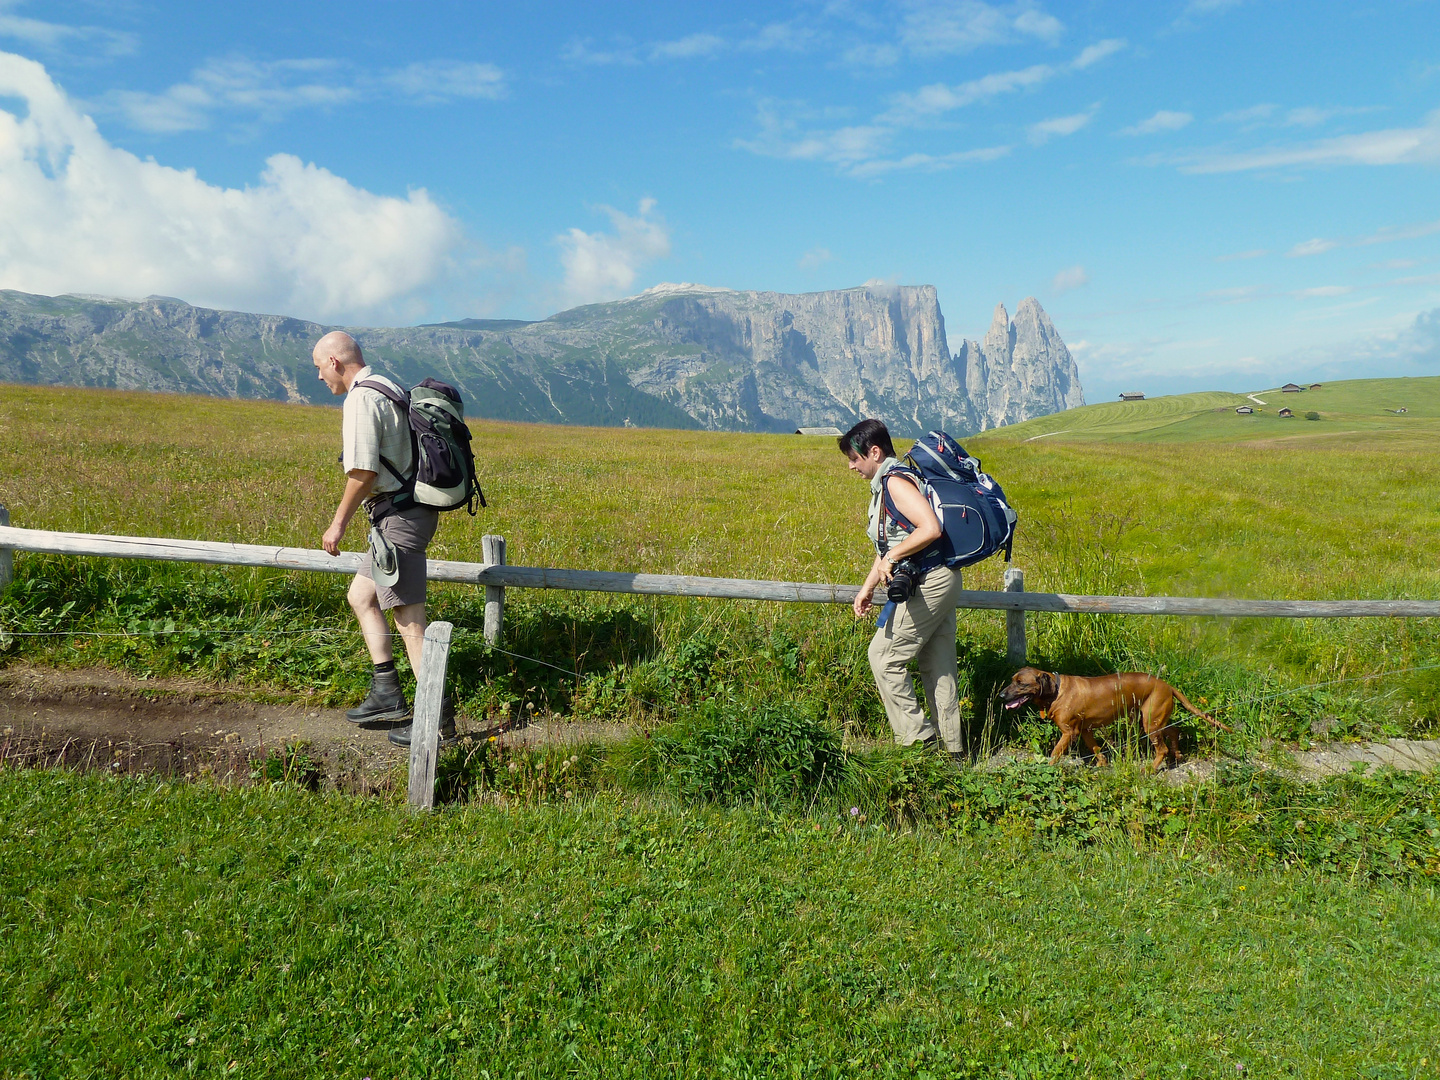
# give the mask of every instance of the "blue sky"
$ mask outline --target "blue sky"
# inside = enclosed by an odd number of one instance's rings
[[[529,318],[670,281],[799,292],[881,281],[937,285],[951,341],[985,334],[994,304],[1038,296],[1079,361],[1088,401],[1125,390],[1253,389],[1292,379],[1440,372],[1440,5],[1430,0],[1381,4],[1190,0],[1143,3],[987,3],[976,0],[689,4],[314,3],[206,5],[120,0],[0,1],[0,287],[43,293],[169,294],[197,303],[356,323],[396,323],[476,316]]]

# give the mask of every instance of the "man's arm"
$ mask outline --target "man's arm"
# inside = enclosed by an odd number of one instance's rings
[[[323,535],[322,546],[326,552],[333,556],[339,555],[339,545],[354,513],[373,488],[378,474],[374,471],[355,469],[349,472],[345,489],[330,526]]]

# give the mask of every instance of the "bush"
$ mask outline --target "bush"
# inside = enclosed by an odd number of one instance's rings
[[[1305,420],[1318,421],[1320,418],[1320,414],[1314,411],[1305,412]]]
[[[674,723],[657,730],[648,741],[666,780],[684,796],[717,801],[727,801],[813,798],[819,791],[834,790],[846,775],[847,763],[838,731],[820,720],[815,707],[791,701],[744,702],[732,700],[709,700]]]

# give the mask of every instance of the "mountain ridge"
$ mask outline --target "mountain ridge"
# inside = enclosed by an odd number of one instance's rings
[[[965,340],[951,353],[935,287],[873,285],[803,294],[732,290],[684,283],[662,285],[625,299],[569,309],[542,320],[467,319],[409,327],[350,327],[374,364],[405,382],[433,375],[456,383],[476,417],[584,424],[773,431],[805,426],[847,426],[863,416],[878,416],[904,435],[937,425],[966,434],[1084,403],[1074,360],[1037,300],[1022,299],[1013,321],[1000,304],[984,341]],[[87,385],[324,403],[334,402],[310,367],[310,348],[329,326],[287,316],[198,308],[173,298],[153,296],[139,301],[77,296],[48,297],[0,291],[0,380],[57,385]]]

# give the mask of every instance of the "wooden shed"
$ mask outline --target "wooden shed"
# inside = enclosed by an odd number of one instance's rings
[[[1122,392],[1119,396],[1120,401],[1137,401],[1146,399],[1144,393],[1140,392]]]
[[[1293,417],[1293,411],[1287,407],[1279,410],[1277,416],[1284,418]]]
[[[794,434],[801,435],[839,437],[844,434],[841,430],[832,426],[825,427],[800,427],[795,430]]]
[[[1280,390],[1284,393],[1291,393],[1303,391],[1306,388],[1292,382],[1284,385]]]

